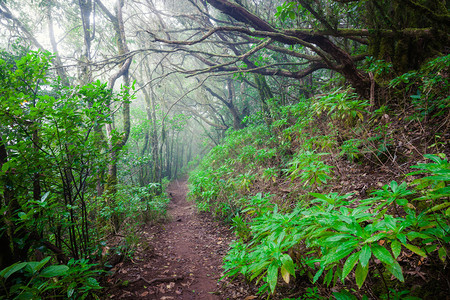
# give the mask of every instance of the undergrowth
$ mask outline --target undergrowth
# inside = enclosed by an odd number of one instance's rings
[[[97,218],[90,229],[90,233],[97,237],[98,244],[92,245],[90,249],[89,259],[71,259],[65,263],[58,263],[49,256],[39,261],[17,262],[0,271],[0,299],[33,299],[50,298],[81,299],[99,299],[102,287],[97,279],[111,267],[110,260],[119,258],[121,260],[131,259],[138,245],[142,242],[139,236],[140,227],[146,223],[157,222],[166,217],[167,207],[169,199],[166,193],[159,193],[159,184],[153,183],[143,187],[134,187],[120,186],[116,194],[117,198],[113,207],[106,199],[93,197],[90,206],[90,215]],[[54,214],[57,207],[51,204],[36,208],[35,213]],[[116,242],[100,238],[115,230],[123,237]],[[119,227],[113,223],[113,215],[118,216]],[[29,220],[23,216],[24,227]],[[45,203],[46,197],[41,204]]]
[[[418,82],[419,73],[394,79],[390,86],[403,84],[410,88],[415,85],[422,97],[427,97],[425,102],[417,102],[418,94],[412,96],[414,109],[407,112],[383,106],[371,112],[367,110],[368,102],[361,100],[349,89],[340,89],[313,99],[300,99],[297,103],[277,108],[276,116],[269,127],[260,115],[247,117],[245,129],[228,132],[223,142],[211,150],[190,177],[189,197],[195,201],[200,210],[207,211],[230,223],[236,234],[236,238],[224,260],[225,277],[241,276],[257,284],[261,294],[283,296],[295,294],[291,289],[306,280],[310,283],[295,296],[313,294],[319,299],[333,295],[336,299],[371,298],[402,299],[406,297],[437,297],[446,293],[445,281],[450,238],[450,167],[445,139],[439,138],[448,134],[444,126],[437,126],[437,131],[427,135],[419,130],[432,118],[448,125],[448,85],[446,77],[433,75],[431,70],[448,68],[448,61],[438,59],[420,72],[424,77]],[[356,170],[353,182],[364,181],[367,168],[374,173],[363,189],[350,191],[347,173]],[[418,144],[413,138],[420,134],[424,135]],[[436,290],[432,295],[426,286]],[[417,288],[417,280],[425,287]],[[415,125],[409,127],[413,119]]]

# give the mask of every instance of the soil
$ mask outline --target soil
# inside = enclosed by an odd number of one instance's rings
[[[110,299],[202,299],[209,300],[233,298],[238,297],[238,295],[227,296],[230,286],[225,287],[224,282],[217,283],[223,274],[222,264],[223,258],[228,249],[233,237],[228,227],[216,222],[208,215],[197,213],[194,204],[186,201],[187,185],[185,180],[178,180],[171,183],[168,188],[168,192],[172,199],[168,210],[169,218],[166,223],[153,226],[146,226],[140,233],[141,243],[132,260],[117,264],[113,269],[114,275],[110,277],[108,281],[113,287],[107,291]]]

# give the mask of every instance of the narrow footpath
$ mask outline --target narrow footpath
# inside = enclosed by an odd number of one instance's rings
[[[110,280],[117,282],[128,282],[124,285],[117,286],[109,291],[110,299],[158,299],[162,300],[177,299],[198,299],[211,300],[227,298],[221,290],[221,284],[216,283],[223,273],[221,266],[232,236],[227,228],[215,222],[205,214],[199,214],[196,210],[194,204],[186,201],[187,185],[186,180],[173,181],[168,188],[172,200],[169,206],[169,220],[163,224],[144,228],[141,233],[142,242],[132,261],[118,264],[113,270],[115,274]]]

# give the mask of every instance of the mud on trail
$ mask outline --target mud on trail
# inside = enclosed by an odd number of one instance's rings
[[[120,263],[113,268],[114,275],[107,281],[116,286],[107,292],[112,299],[203,299],[208,300],[229,298],[222,293],[221,284],[216,283],[223,273],[221,266],[225,255],[233,236],[228,229],[214,221],[208,216],[197,212],[193,203],[186,202],[187,185],[185,180],[171,182],[168,189],[172,199],[169,205],[169,220],[165,223],[154,226],[146,226],[140,234],[141,243],[132,261]],[[119,285],[127,280],[128,284]]]

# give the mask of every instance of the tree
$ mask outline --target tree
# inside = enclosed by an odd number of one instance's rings
[[[107,162],[106,154],[97,152],[98,137],[93,129],[98,125],[102,126],[110,122],[111,111],[104,103],[120,101],[127,93],[123,93],[118,97],[98,81],[85,86],[69,87],[61,87],[59,83],[53,84],[46,75],[52,58],[48,53],[37,52],[24,55],[13,64],[0,60],[1,99],[0,120],[3,134],[0,146],[1,165],[0,184],[2,209],[5,213],[2,217],[2,230],[6,231],[10,241],[6,246],[10,247],[15,260],[27,260],[28,251],[32,244],[42,245],[54,252],[61,261],[65,260],[64,252],[77,259],[88,257],[92,246],[91,241],[92,230],[89,226],[89,207],[91,200],[87,197],[98,173]]]
[[[202,7],[190,1],[201,13],[219,25],[212,25],[196,31],[202,37],[175,41],[162,38],[151,33],[155,40],[179,49],[183,46],[191,46],[209,41],[220,44],[226,36],[227,46],[235,55],[220,55],[212,53],[194,53],[195,57],[207,66],[201,70],[187,71],[192,74],[207,72],[233,73],[238,72],[252,72],[264,75],[273,75],[301,79],[321,69],[327,69],[340,74],[352,85],[359,94],[367,98],[374,97],[370,92],[375,84],[369,73],[358,68],[358,62],[371,55],[378,59],[393,61],[392,53],[398,53],[397,57],[401,57],[396,71],[401,72],[415,68],[429,57],[443,50],[448,41],[448,28],[450,17],[444,1],[424,1],[420,4],[410,0],[382,1],[332,1],[334,2],[300,0],[296,2],[283,2],[277,9],[275,21],[269,23],[258,14],[263,3],[251,4],[246,1],[209,0],[201,1]],[[232,19],[214,15],[208,9],[207,3]],[[414,41],[415,46],[409,52],[404,50],[409,41]],[[393,46],[390,50],[379,45],[389,40]],[[290,58],[284,64],[275,58],[280,55]],[[268,56],[269,60],[257,60],[256,53]],[[215,41],[211,40],[214,34],[219,37]],[[421,44],[426,46],[418,51]],[[267,7],[270,12],[274,7]]]

